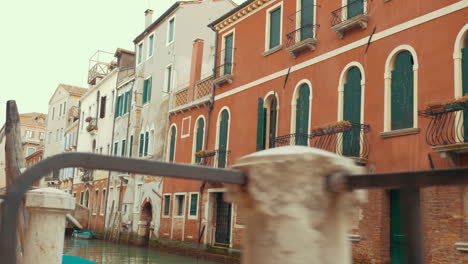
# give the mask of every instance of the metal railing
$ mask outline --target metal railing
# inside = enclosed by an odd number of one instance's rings
[[[335,153],[339,155],[367,160],[370,150],[370,146],[367,138],[367,134],[370,130],[370,125],[357,123],[345,122],[323,128],[317,128],[312,130],[310,134],[297,133],[276,137],[274,141],[274,147],[277,147],[291,145],[298,145],[314,147]]]
[[[431,118],[426,131],[426,143],[432,146],[449,145],[460,143],[468,142],[468,102],[457,102],[454,103],[434,105],[418,112],[419,116]]]
[[[286,34],[286,47],[289,47],[299,42],[309,38],[313,38],[316,25],[312,24],[308,24],[300,27]]]
[[[222,64],[216,67],[215,72],[216,70],[216,78],[219,78],[228,75],[232,75],[233,73],[235,64],[233,63],[225,63],[227,64]]]
[[[219,150],[207,151],[202,151],[198,153],[195,154],[195,162],[197,165],[209,167],[215,167],[222,168],[226,167],[227,162],[230,151],[228,150],[223,150],[217,149]]]
[[[213,83],[213,76],[211,75],[199,81],[195,84],[195,99],[197,99],[202,98],[211,94],[211,91]]]
[[[368,0],[356,0],[344,6],[335,10],[331,13],[331,25],[334,26],[354,17],[366,13],[367,1]]]

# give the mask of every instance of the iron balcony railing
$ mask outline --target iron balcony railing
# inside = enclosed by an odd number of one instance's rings
[[[418,112],[420,116],[430,118],[426,133],[426,143],[432,146],[451,145],[459,143],[464,143],[468,142],[468,101],[460,101],[462,102],[457,102],[445,104],[432,104],[425,109]]]
[[[312,24],[306,24],[286,34],[286,47],[289,47],[293,45],[306,39],[313,38],[316,25]]]
[[[331,125],[313,129],[310,134],[297,133],[276,137],[274,143],[274,147],[277,147],[291,145],[300,145],[313,147],[336,153],[339,155],[367,160],[369,155],[370,149],[369,143],[367,138],[367,134],[370,130],[370,125],[355,123],[344,121]]]
[[[335,10],[331,13],[331,26],[334,26],[354,17],[365,13],[367,5],[367,0],[355,0],[347,5],[342,7]]]
[[[226,150],[218,149],[219,150],[207,151],[201,151],[197,153],[195,153],[195,162],[196,164],[201,166],[212,167],[225,168],[227,164],[228,158],[229,153],[230,155],[230,150]]]

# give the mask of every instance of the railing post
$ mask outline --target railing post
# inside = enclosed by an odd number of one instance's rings
[[[23,259],[23,263],[37,263],[60,264],[62,263],[65,224],[65,215],[73,210],[75,206],[74,200],[72,196],[62,191],[52,188],[40,188],[26,193],[25,206],[29,212],[29,220],[25,242],[24,254]]]
[[[355,165],[352,160],[319,149],[297,146],[288,146],[261,151],[241,158],[233,167],[242,171],[247,175],[247,186],[228,185],[227,200],[238,203],[242,214],[245,218],[244,250],[242,257],[242,264],[256,264],[260,263],[269,264],[283,263],[294,264],[316,263],[327,264],[352,264],[351,245],[347,238],[350,215],[357,213],[359,202],[365,199],[365,191],[351,192],[340,190],[332,192],[326,190],[327,181],[335,175],[363,173],[362,168]]]

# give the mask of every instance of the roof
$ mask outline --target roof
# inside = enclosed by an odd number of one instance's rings
[[[137,43],[144,38],[144,36],[150,32],[154,29],[168,16],[175,10],[178,8],[181,2],[182,1],[177,1],[170,7],[159,17],[141,33],[132,41],[136,44]]]
[[[125,49],[121,48],[117,48],[114,54],[114,56],[117,56],[122,53],[132,54],[134,55],[135,53],[136,52]]]
[[[206,26],[212,28],[217,24],[221,22],[232,15],[245,7],[251,3],[255,1],[256,0],[246,0],[246,1],[234,8],[222,16]]]
[[[62,87],[66,90],[71,94],[75,95],[79,95],[80,96],[87,92],[88,89],[80,87],[64,84],[60,84],[58,85]]]
[[[23,126],[27,126],[40,128],[44,128],[47,115],[42,113],[39,113],[33,112],[31,113],[27,113],[21,114],[19,115],[20,119],[20,125]],[[40,120],[38,119],[42,119],[42,121]]]

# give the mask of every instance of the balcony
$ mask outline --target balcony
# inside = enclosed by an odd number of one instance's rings
[[[367,0],[355,0],[349,4],[338,9],[337,9],[331,13],[332,17],[331,22],[331,27],[337,34],[341,38],[343,38],[345,32],[354,28],[361,27],[362,29],[366,29],[368,20],[367,7]]]
[[[188,87],[187,87],[185,88],[184,88],[175,92],[174,99],[174,107],[178,107],[187,104],[188,100]]]
[[[449,155],[454,154],[464,153],[468,152],[468,95],[459,99],[448,102],[431,102],[427,104],[425,109],[418,112],[420,116],[425,117],[430,119],[426,132],[426,141],[428,145],[431,145],[434,151],[444,153]]]
[[[221,150],[217,149],[219,150],[206,151],[202,151],[195,153],[195,162],[197,165],[211,167],[225,168],[228,160],[228,156],[230,152],[229,150]]]
[[[116,67],[116,63],[117,62],[113,61],[114,57],[114,53],[107,52],[105,51],[99,50],[89,59],[88,80],[88,84],[95,85],[99,80],[103,78]]]
[[[213,83],[218,87],[219,87],[226,83],[232,83],[233,78],[233,74],[231,73],[233,72],[234,64],[232,63],[227,63],[221,65],[216,68],[216,76],[218,76],[217,78],[213,80]]]
[[[274,143],[274,147],[293,145],[309,146],[328,151],[344,156],[352,158],[359,164],[365,164],[367,161],[370,147],[367,138],[367,134],[370,130],[370,126],[366,124],[353,123],[346,121],[341,121],[312,129],[311,134],[305,134],[297,133],[276,137]]]
[[[86,130],[92,135],[96,135],[97,133],[97,128],[98,130],[97,124],[97,120],[96,118],[88,117],[84,120],[89,124],[86,126]]]
[[[290,53],[293,58],[295,58],[301,53],[308,50],[313,51],[316,47],[316,41],[313,35],[315,25],[309,24],[310,25],[305,25],[290,32],[286,36],[286,50]]]
[[[174,94],[170,109],[170,114],[175,113],[182,112],[205,105],[209,103],[211,93],[213,84],[213,77],[214,76],[210,75],[206,77],[196,82],[195,81],[193,95],[190,95],[190,87],[186,85],[182,86],[184,88],[177,90]]]
[[[92,170],[84,169],[80,169],[82,172],[82,174],[80,178],[83,183],[88,183],[93,181],[93,175]]]

